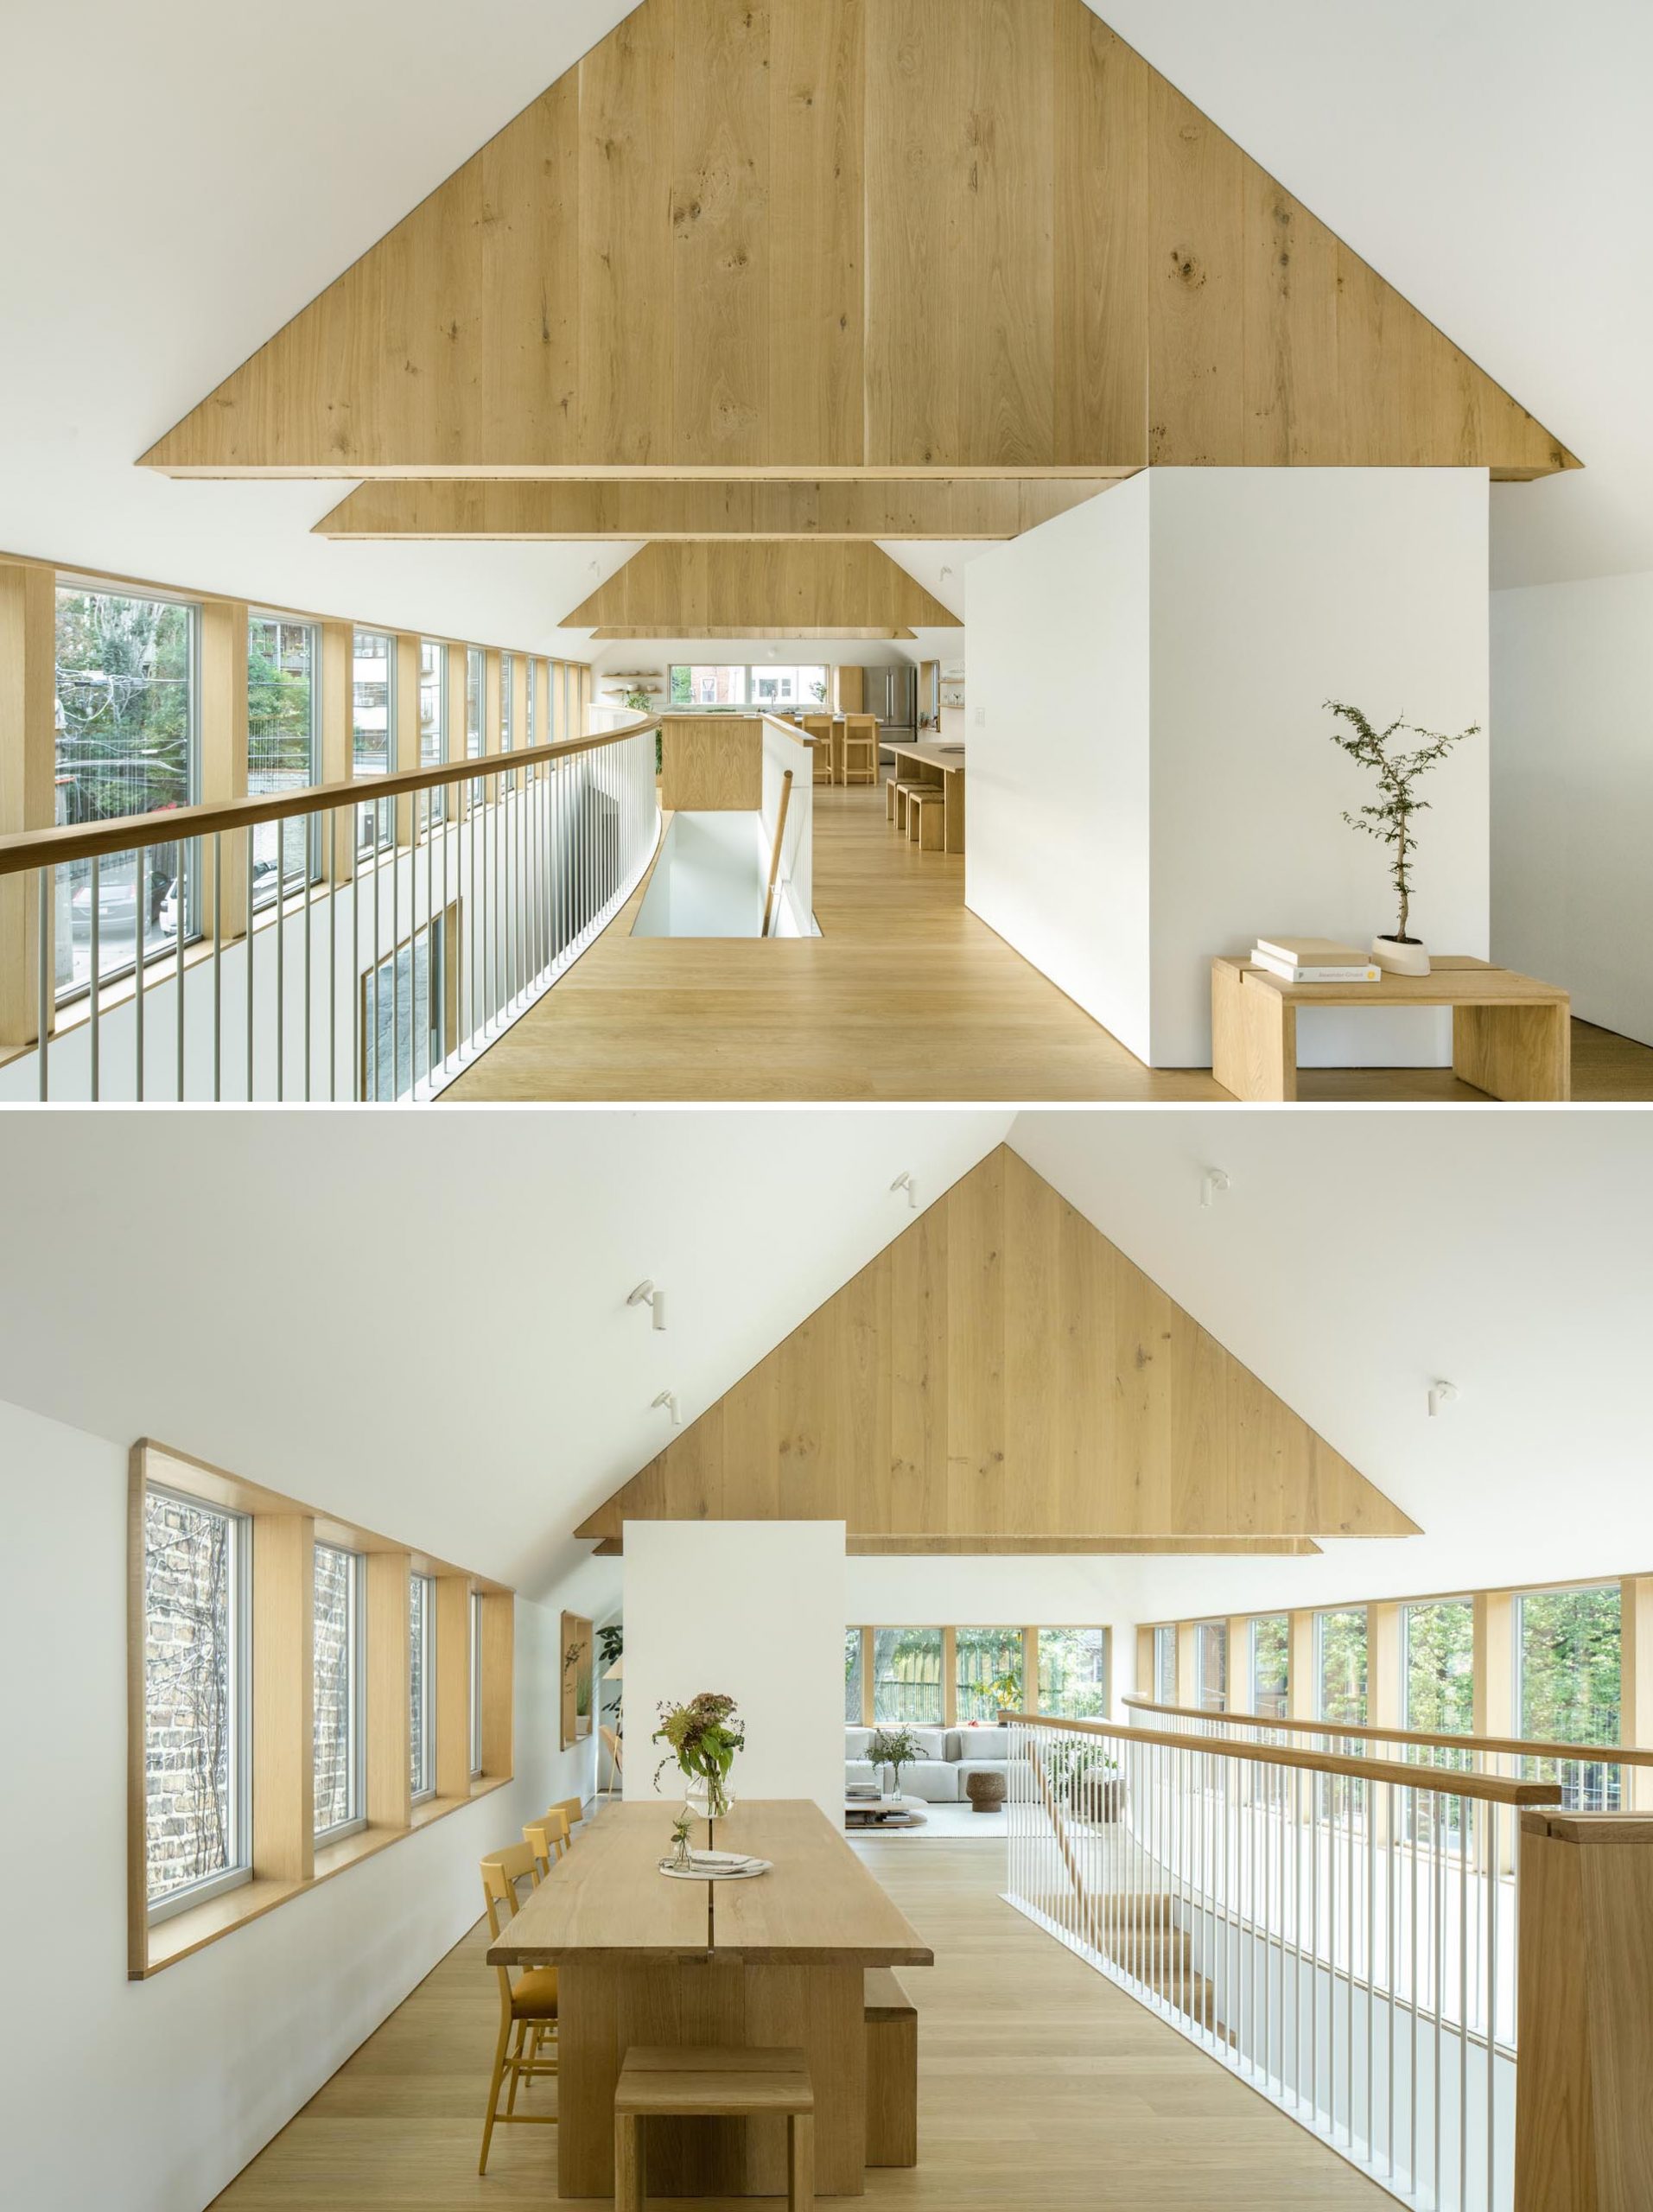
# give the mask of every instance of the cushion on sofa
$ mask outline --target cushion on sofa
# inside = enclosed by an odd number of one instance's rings
[[[900,1775],[900,1794],[917,1797],[931,1803],[957,1803],[959,1792],[957,1765],[944,1759],[922,1759],[902,1768]],[[886,1787],[893,1786],[893,1769],[884,1769]]]
[[[950,1754],[952,1758],[971,1763],[1007,1761],[1008,1755],[1008,1732],[1006,1728],[982,1726],[953,1731]]]
[[[939,1762],[947,1760],[951,1757],[950,1732],[939,1728],[911,1727],[909,1732],[918,1745],[921,1760]]]
[[[874,1732],[867,1727],[847,1726],[845,1732],[845,1756],[847,1760],[864,1760]]]

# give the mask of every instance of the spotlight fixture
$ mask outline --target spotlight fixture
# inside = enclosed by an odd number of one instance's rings
[[[1200,1205],[1204,1209],[1211,1210],[1218,1195],[1225,1194],[1230,1188],[1230,1178],[1225,1170],[1209,1166],[1204,1173],[1201,1185]]]
[[[917,1210],[916,1191],[911,1173],[904,1170],[892,1183],[889,1187],[891,1193],[905,1190],[910,1210]]]
[[[1448,1381],[1438,1379],[1431,1384],[1428,1392],[1428,1414],[1430,1418],[1437,1418],[1444,1408],[1455,1402],[1459,1395],[1456,1386]]]
[[[651,1409],[664,1408],[668,1411],[672,1427],[681,1427],[681,1417],[677,1394],[673,1390],[666,1389],[658,1394],[651,1402]]]
[[[651,1280],[644,1280],[627,1295],[627,1307],[646,1303],[652,1309],[653,1330],[662,1332],[666,1327],[664,1291],[657,1287]]]

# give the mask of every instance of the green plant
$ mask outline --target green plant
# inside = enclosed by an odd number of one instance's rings
[[[1022,1669],[1018,1666],[1008,1669],[984,1687],[987,1698],[1001,1711],[1019,1709],[1020,1704],[1022,1691]]]
[[[721,1694],[702,1693],[685,1704],[661,1703],[658,1709],[661,1723],[651,1740],[666,1743],[670,1748],[657,1767],[653,1784],[658,1790],[661,1775],[674,1760],[686,1777],[704,1783],[711,1817],[721,1817],[728,1811],[728,1777],[735,1753],[745,1747],[744,1730],[733,1699]]]
[[[1088,1777],[1109,1779],[1117,1774],[1117,1759],[1097,1745],[1065,1738],[1046,1747],[1043,1754],[1046,1775],[1054,1791],[1059,1796],[1070,1796]]]
[[[1457,744],[1479,734],[1480,725],[1472,725],[1453,736],[1431,733],[1398,720],[1379,732],[1358,708],[1328,700],[1325,708],[1347,728],[1331,731],[1333,742],[1377,778],[1379,802],[1344,816],[1345,822],[1393,849],[1390,874],[1399,898],[1399,917],[1395,941],[1404,944],[1417,942],[1408,935],[1409,903],[1412,893],[1413,817],[1430,804],[1415,797],[1415,785],[1422,775],[1442,761]],[[1415,751],[1390,753],[1390,742],[1401,733],[1424,741]]]
[[[894,1770],[894,1793],[900,1795],[900,1774],[903,1766],[916,1762],[921,1756],[921,1745],[911,1730],[904,1726],[878,1729],[872,1738],[868,1755],[874,1766],[889,1765]]]

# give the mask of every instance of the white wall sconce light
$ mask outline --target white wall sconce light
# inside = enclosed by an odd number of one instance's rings
[[[658,1332],[666,1327],[664,1291],[657,1287],[651,1280],[645,1280],[628,1294],[626,1301],[628,1307],[646,1304],[652,1308],[652,1328]]]
[[[1456,1386],[1448,1381],[1438,1379],[1431,1384],[1427,1394],[1428,1414],[1432,1419],[1439,1416],[1446,1407],[1455,1402],[1459,1395]]]
[[[682,1426],[677,1396],[674,1390],[665,1389],[658,1394],[651,1402],[651,1409],[664,1408],[668,1411],[671,1424],[675,1428]]]
[[[892,1194],[905,1190],[910,1210],[917,1210],[916,1191],[911,1172],[904,1171],[892,1183],[889,1187]]]
[[[1201,1183],[1200,1205],[1203,1209],[1212,1210],[1218,1196],[1227,1193],[1230,1187],[1230,1178],[1227,1172],[1217,1167],[1208,1167],[1204,1173]]]

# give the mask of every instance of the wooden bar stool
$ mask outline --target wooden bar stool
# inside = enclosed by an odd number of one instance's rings
[[[887,787],[892,795],[887,804],[887,813],[904,836],[910,836],[912,833],[908,811],[908,804],[913,793],[934,788],[930,785],[909,780],[893,782]]]
[[[817,785],[830,785],[835,781],[833,717],[824,715],[806,715],[802,719],[802,729],[813,743],[812,782]]]
[[[944,850],[944,788],[938,784],[913,787],[906,800],[909,838],[923,850]]]
[[[879,727],[876,716],[869,715],[849,715],[845,721],[842,774],[843,784],[875,785],[878,780],[878,756]]]
[[[805,2054],[800,2050],[683,2047],[676,2048],[632,2047],[626,2052],[615,2091],[614,2212],[643,2212],[645,2191],[642,2120],[648,2118],[786,2116],[788,2125],[788,2212],[814,2212],[813,2090]]]

